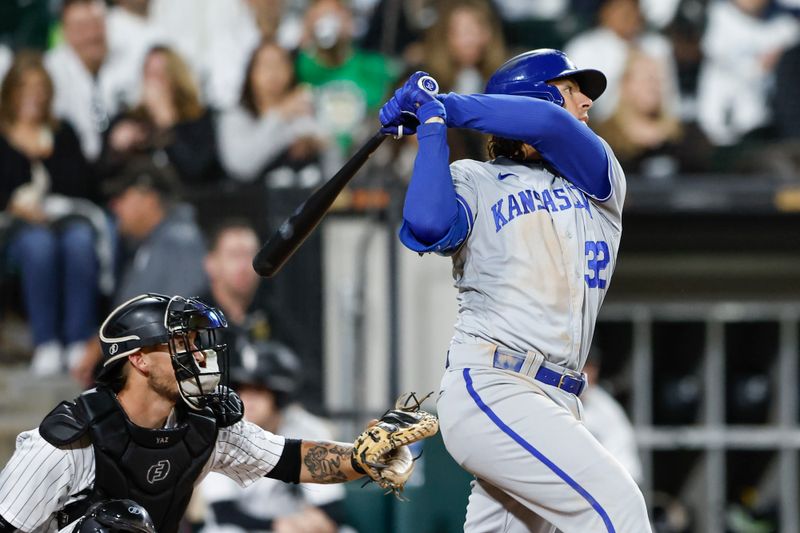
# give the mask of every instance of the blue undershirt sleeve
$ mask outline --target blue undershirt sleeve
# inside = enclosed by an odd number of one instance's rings
[[[521,140],[532,146],[565,178],[594,199],[601,201],[607,200],[613,194],[609,171],[609,159],[601,140],[590,128],[564,109],[550,102],[529,97],[510,95],[462,95],[450,93],[438,98],[444,102],[447,114],[447,123],[449,127],[469,128],[508,139]]]
[[[458,200],[449,167],[449,148],[447,142],[447,127],[439,122],[420,125],[417,130],[419,145],[412,176],[406,194],[403,212],[403,222],[399,234],[401,242],[410,249],[417,252],[433,252],[447,254],[458,248],[468,234],[470,222],[464,207]]]

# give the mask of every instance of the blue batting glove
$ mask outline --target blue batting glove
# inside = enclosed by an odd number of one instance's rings
[[[395,95],[381,107],[379,114],[379,119],[382,126],[381,132],[398,137],[405,135],[412,135],[416,133],[416,128],[419,122],[414,112],[402,111]]]
[[[398,98],[399,104],[402,110],[407,111],[413,111],[422,124],[432,117],[437,116],[445,119],[446,115],[444,107],[436,98],[439,88],[438,83],[428,73],[421,71],[417,71],[411,76],[400,90],[401,93]]]
[[[438,84],[427,72],[419,71],[411,75],[404,85],[395,91],[394,95],[380,110],[379,117],[382,127],[381,131],[398,137],[407,134],[415,134],[417,125],[437,116],[446,119],[445,107],[436,97],[438,90]]]

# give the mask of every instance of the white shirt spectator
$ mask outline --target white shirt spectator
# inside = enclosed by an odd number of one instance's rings
[[[608,118],[616,108],[619,100],[620,86],[631,46],[636,46],[644,53],[661,61],[665,68],[668,92],[673,95],[671,112],[677,112],[680,102],[677,73],[672,46],[666,38],[658,33],[646,31],[632,43],[627,42],[610,29],[599,27],[579,34],[566,44],[564,51],[579,68],[593,68],[602,71],[607,77],[608,85],[606,90],[593,106],[590,115],[592,121],[599,122]]]
[[[301,484],[299,491],[292,485],[271,478],[262,478],[245,488],[228,477],[219,474],[211,473],[200,485],[201,494],[206,505],[221,501],[236,501],[243,512],[261,519],[270,519],[298,512],[305,506],[319,507],[342,499],[346,496],[344,486],[340,484]],[[283,413],[283,420],[278,429],[279,433],[287,438],[297,438],[331,440],[333,436],[326,422],[310,414],[298,405],[289,405]],[[234,526],[217,524],[214,520],[213,513],[209,512],[203,533],[230,533],[239,529]]]
[[[189,62],[201,85],[206,103],[220,109],[229,107],[238,101],[246,63],[252,51],[261,39],[248,0],[151,0],[149,15],[152,22],[167,38],[169,43]],[[300,23],[298,17],[291,17],[282,23],[278,31],[278,42],[288,49],[296,48],[300,37]]]
[[[149,17],[152,24],[162,33],[167,36],[169,46],[178,52],[189,64],[202,86],[205,81],[204,63],[213,32],[234,32],[239,30],[229,24],[231,7],[234,2],[215,0],[150,0]],[[215,22],[214,17],[219,18]]]
[[[53,80],[55,91],[53,106],[56,115],[69,121],[77,130],[85,156],[91,161],[95,161],[101,151],[102,134],[108,126],[110,120],[121,108],[123,104],[132,104],[138,84],[133,85],[132,80],[138,79],[136,66],[126,63],[125,58],[110,48],[105,61],[96,77],[89,72],[76,54],[65,42],[45,54],[45,65]]]
[[[664,28],[672,22],[676,14],[681,1],[679,0],[640,0],[640,7],[645,18],[650,25],[660,30]]]
[[[141,82],[141,74],[146,54],[153,46],[168,43],[167,36],[151,23],[149,18],[142,17],[118,6],[109,7],[106,23],[109,47],[120,60],[131,66],[134,77],[131,81],[134,94],[134,101],[138,101]]]
[[[800,36],[800,28],[797,21],[791,15],[779,15],[768,18],[758,18],[749,15],[729,1],[715,3],[710,6],[706,30],[701,43],[705,58],[701,66],[698,84],[698,112],[700,125],[708,137],[717,145],[730,145],[736,143],[746,133],[767,124],[770,119],[770,108],[767,99],[774,68],[780,51],[794,44]]]
[[[253,51],[259,44],[262,37],[255,21],[254,15],[246,0],[229,0],[231,12],[232,26],[236,30],[215,32],[207,55],[208,59],[203,69],[208,72],[207,97],[210,104],[219,109],[227,109],[238,103],[238,99],[242,89],[247,63]],[[302,20],[298,17],[290,14],[283,17],[277,30],[276,41],[283,48],[291,50],[298,47],[302,33]]]
[[[546,20],[559,18],[564,14],[570,3],[566,0],[539,0],[535,1],[525,0],[496,0],[499,9],[504,20],[511,21],[515,21],[531,19]]]
[[[217,135],[222,165],[228,175],[239,181],[250,182],[258,178],[260,173],[268,163],[278,156],[298,139],[304,137],[319,137],[320,127],[312,117],[304,116],[287,119],[275,110],[261,117],[255,117],[239,105],[219,114]]]
[[[5,75],[13,60],[13,54],[7,46],[0,44],[0,81],[4,80]]]
[[[584,410],[583,422],[586,427],[597,439],[620,463],[637,483],[642,482],[642,468],[637,449],[634,431],[632,425],[623,409],[615,399],[601,387],[595,384],[590,386],[581,397]]]

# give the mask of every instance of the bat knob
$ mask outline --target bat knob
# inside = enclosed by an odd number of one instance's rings
[[[418,79],[417,84],[419,88],[430,94],[434,95],[438,94],[439,88],[438,84],[434,78],[430,76],[423,76]]]

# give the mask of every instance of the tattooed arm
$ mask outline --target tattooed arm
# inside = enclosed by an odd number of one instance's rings
[[[302,440],[300,448],[300,452],[302,461],[299,478],[299,482],[322,483],[339,483],[357,479],[363,476],[355,471],[351,466],[352,444],[347,444],[329,441],[312,441]]]
[[[353,470],[351,460],[353,445],[349,443],[293,439],[273,434],[250,422],[242,420],[232,426],[221,429],[218,436],[217,451],[214,458],[210,463],[210,469],[223,474],[237,481],[243,486],[261,476],[292,483],[306,482],[317,483],[340,483],[363,477]]]

